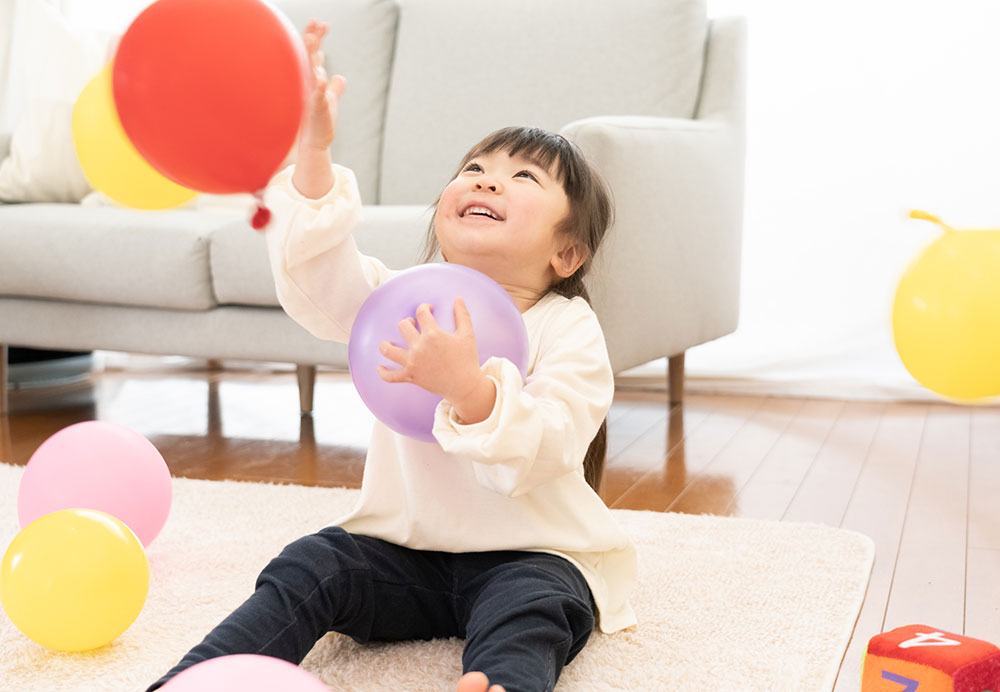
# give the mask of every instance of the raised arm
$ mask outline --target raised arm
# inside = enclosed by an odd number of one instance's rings
[[[275,211],[275,222],[267,233],[268,252],[279,302],[290,316],[319,338],[347,342],[355,314],[372,289],[388,278],[390,271],[379,260],[361,255],[351,234],[361,219],[361,201],[354,174],[349,169],[332,164],[329,149],[335,135],[338,103],[347,83],[340,75],[327,79],[320,46],[327,25],[312,20],[303,35],[312,67],[312,87],[299,134],[296,165],[276,175],[267,191],[267,203]]]
[[[311,67],[311,90],[304,112],[297,145],[297,157],[292,183],[303,196],[313,199],[322,198],[333,186],[335,181],[331,168],[330,147],[335,137],[339,100],[346,88],[346,79],[339,74],[329,79],[325,70],[321,42],[327,30],[327,24],[312,19],[303,33],[303,38]]]

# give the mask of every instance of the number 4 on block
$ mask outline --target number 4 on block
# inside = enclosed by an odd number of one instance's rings
[[[945,632],[923,625],[910,625],[876,635],[869,642],[863,663],[861,691],[868,692],[1000,692],[1000,649],[988,642]]]

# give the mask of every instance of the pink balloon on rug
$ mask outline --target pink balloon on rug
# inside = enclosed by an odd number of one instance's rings
[[[29,459],[20,483],[18,495],[18,516],[21,528],[51,512],[74,508],[99,510],[112,515],[128,526],[145,546],[149,545],[165,524],[172,501],[172,486],[169,470],[162,456],[148,439],[126,427],[106,421],[87,421],[68,426],[48,438]]]
[[[272,692],[276,691],[301,692],[329,692],[329,688],[317,678],[300,667],[280,659],[250,654],[224,656],[204,661],[185,670],[170,680],[160,689],[164,692]]]

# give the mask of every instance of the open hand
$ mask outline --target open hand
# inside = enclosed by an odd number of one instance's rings
[[[341,74],[328,78],[325,68],[321,44],[328,28],[326,23],[312,19],[303,33],[303,37],[311,69],[310,78],[310,91],[305,110],[299,136],[299,148],[326,150],[334,141],[339,99],[346,89],[346,80]]]
[[[416,320],[408,318],[399,323],[398,328],[409,348],[405,348],[388,341],[380,343],[380,351],[385,357],[401,366],[397,369],[378,366],[379,376],[386,382],[407,382],[415,384],[454,403],[463,399],[485,377],[481,371],[471,318],[463,300],[459,298],[454,302],[455,331],[450,333],[442,329],[432,314],[432,307],[428,304],[421,304],[416,311]]]

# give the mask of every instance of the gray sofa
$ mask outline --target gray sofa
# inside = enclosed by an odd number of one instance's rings
[[[324,43],[328,71],[349,77],[332,156],[356,171],[364,203],[364,222],[356,234],[360,248],[401,269],[417,261],[429,219],[428,208],[469,146],[494,129],[511,124],[535,125],[559,132],[578,143],[606,177],[616,200],[616,222],[589,281],[593,304],[605,330],[615,372],[670,356],[671,399],[680,401],[684,350],[734,331],[738,314],[744,147],[745,26],[741,19],[707,19],[704,0],[341,0],[276,2],[300,29],[311,16],[327,21],[331,29]],[[78,350],[100,349],[206,358],[290,362],[298,366],[302,410],[310,411],[315,365],[346,367],[346,346],[317,340],[288,318],[277,304],[262,237],[243,218],[191,208],[152,213],[118,207],[25,202],[0,204],[0,344]],[[0,411],[7,412],[6,386],[0,386]],[[0,137],[0,158],[10,138]]]

